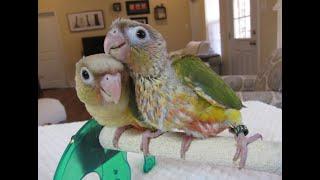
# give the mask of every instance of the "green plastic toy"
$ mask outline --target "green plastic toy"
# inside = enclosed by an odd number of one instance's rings
[[[103,127],[97,123],[94,119],[91,119],[72,137],[70,142],[63,154],[58,165],[54,176],[54,180],[79,180],[83,178],[90,173],[96,172],[101,180],[131,180],[131,169],[128,163],[127,158],[127,153],[122,151],[108,149],[104,149],[99,142],[99,136],[100,132]],[[146,173],[150,171],[155,165],[156,161],[154,156],[144,156],[144,163],[143,172]]]

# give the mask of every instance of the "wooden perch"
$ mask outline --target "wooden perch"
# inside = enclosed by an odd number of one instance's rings
[[[215,137],[203,140],[197,139],[192,142],[188,151],[187,151],[185,160],[190,161],[210,162],[215,165],[222,166],[237,167],[239,163],[239,159],[235,164],[232,159],[236,151],[235,140],[231,137]],[[280,175],[282,174],[282,143],[258,140],[248,145],[248,156],[245,168],[248,169],[273,173]],[[152,155],[178,159],[180,159],[180,151],[182,139],[181,134],[175,133],[165,133],[159,137],[150,141],[150,152]],[[119,148],[123,151],[141,153],[140,148],[142,133],[133,129],[127,130],[129,131],[124,132],[119,141]],[[116,129],[105,127],[101,131],[99,139],[102,146],[109,149],[114,149],[112,142],[113,136]]]

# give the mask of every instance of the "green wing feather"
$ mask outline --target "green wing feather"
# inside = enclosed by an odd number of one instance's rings
[[[199,58],[191,55],[187,55],[178,57],[180,56],[173,57],[173,61],[172,65],[176,73],[181,80],[187,85],[195,90],[197,94],[211,103],[215,102],[217,103],[213,105],[221,106],[227,108],[238,109],[238,110],[244,107],[241,101],[234,91],[223,81],[219,75],[218,75],[201,61]]]

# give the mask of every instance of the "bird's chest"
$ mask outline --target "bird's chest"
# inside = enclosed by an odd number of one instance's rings
[[[147,122],[153,126],[159,129],[165,130],[165,131],[178,128],[183,126],[183,121],[190,119],[185,112],[189,107],[190,110],[190,103],[187,99],[181,100],[183,99],[177,95],[180,94],[185,93],[183,89],[180,88],[183,86],[175,86],[165,81],[149,80],[143,81],[136,81],[136,92],[137,102],[139,109]]]

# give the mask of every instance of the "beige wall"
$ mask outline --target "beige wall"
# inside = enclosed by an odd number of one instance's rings
[[[153,26],[161,32],[167,41],[169,51],[176,50],[182,48],[191,40],[206,40],[206,34],[205,16],[204,5],[204,0],[156,0],[158,1],[150,0],[150,9],[151,13],[146,16],[148,16],[149,24]],[[105,0],[50,0],[39,0],[39,12],[54,11],[56,13],[60,27],[65,55],[66,57],[66,66],[69,83],[73,83],[75,64],[81,57],[82,46],[81,41],[82,37],[105,35],[107,28],[100,30],[71,33],[69,30],[66,14],[68,13],[100,9],[104,10],[104,16],[106,27],[107,27],[111,24],[112,20],[118,17],[126,17],[125,5],[124,0],[122,0],[122,11],[118,13],[112,11],[112,3],[115,1]],[[265,7],[260,10],[260,52],[261,54],[260,61],[261,69],[267,58],[276,47],[277,23],[277,14],[272,9],[277,0],[265,0]],[[228,54],[228,23],[227,0],[220,0],[221,37],[222,41],[223,72],[227,74],[229,73]],[[168,19],[157,23],[154,19],[153,8],[160,3],[163,3],[167,9],[167,13]],[[145,16],[146,15],[136,15],[131,17]]]
[[[272,52],[273,51],[277,48],[277,12],[273,10],[274,5],[277,3],[277,0],[265,0],[265,4],[261,4],[260,19],[260,69],[263,69],[265,64]]]
[[[81,57],[82,47],[81,38],[85,37],[105,35],[108,27],[115,18],[120,17],[126,17],[125,0],[122,0],[122,11],[118,13],[112,11],[112,3],[116,1],[106,0],[38,0],[39,12],[54,11],[58,19],[62,38],[64,51],[66,58],[65,66],[67,71],[68,80],[70,84],[73,84],[75,64]],[[176,50],[184,47],[191,39],[191,32],[189,8],[188,0],[150,0],[150,9],[151,13],[147,15],[136,15],[131,17],[148,16],[149,25],[151,25],[160,31],[167,41],[169,51]],[[66,14],[69,13],[92,10],[96,10],[100,9],[104,11],[104,17],[106,28],[102,30],[88,31],[83,32],[71,33],[69,29]],[[155,21],[153,11],[154,7],[162,2],[167,9],[167,20]]]
[[[190,14],[190,19],[192,36],[192,40],[197,41],[205,40],[206,38],[206,29],[205,12],[204,14],[205,10],[204,0],[195,0],[193,1],[189,0]]]
[[[230,64],[229,66],[229,61],[228,46],[229,48],[228,39],[228,33],[229,25],[228,21],[229,17],[229,13],[227,10],[229,9],[228,6],[227,0],[221,0],[219,1],[220,7],[220,26],[221,40],[221,44],[222,62],[223,62],[222,69],[223,74],[227,74],[231,73],[229,71]]]

